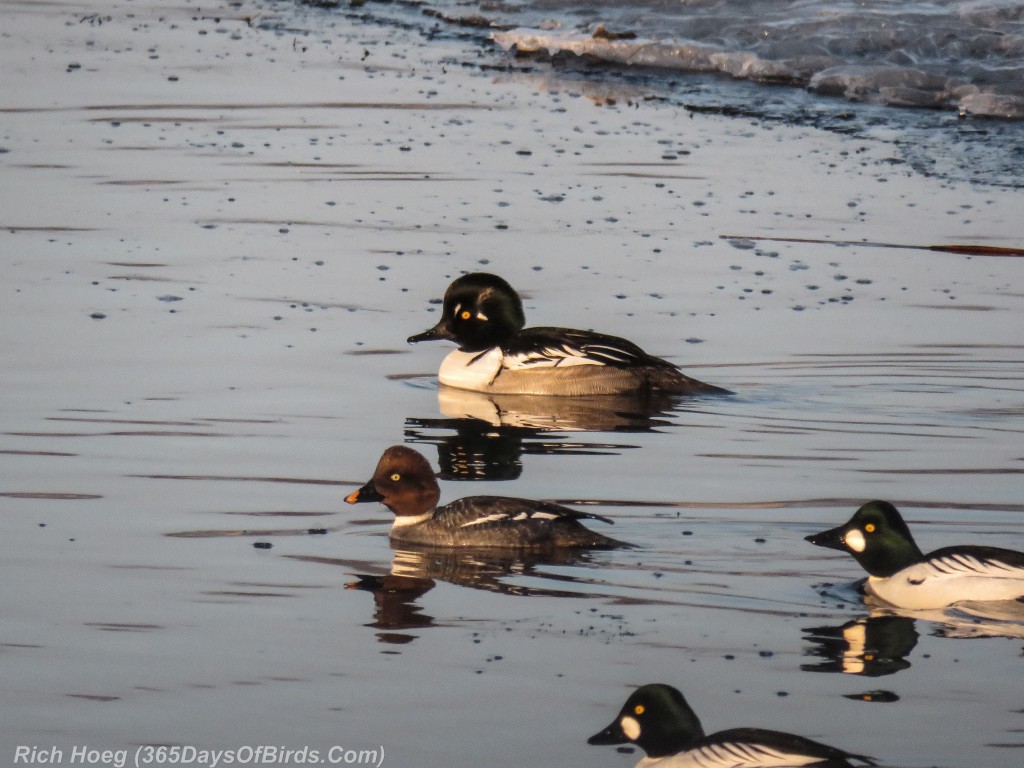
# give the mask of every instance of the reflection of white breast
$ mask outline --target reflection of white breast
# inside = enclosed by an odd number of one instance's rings
[[[842,655],[842,672],[849,674],[862,674],[865,670],[866,634],[867,626],[862,620],[842,629],[844,641],[848,644]]]
[[[455,350],[448,354],[440,366],[438,378],[442,384],[462,389],[483,391],[491,384],[501,368],[503,353],[499,346],[483,352],[467,352]]]
[[[867,592],[895,606],[913,609],[941,608],[963,601],[987,601],[1010,600],[1024,596],[1024,570],[997,563],[983,562],[971,556],[958,555],[939,558],[910,566],[887,578],[869,576],[866,586]]]

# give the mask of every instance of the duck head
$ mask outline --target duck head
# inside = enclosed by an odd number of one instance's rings
[[[847,552],[872,576],[887,577],[924,558],[916,544],[907,525],[898,511],[891,503],[884,501],[872,501],[862,505],[847,523],[820,533],[807,536],[805,540],[815,545]]]
[[[588,739],[588,743],[594,745],[607,745],[633,743],[643,749],[650,758],[657,758],[675,754],[687,749],[705,735],[699,720],[679,691],[671,686],[660,684],[649,684],[640,687],[629,697],[614,721],[603,730]]]
[[[346,496],[345,501],[351,504],[378,501],[400,517],[416,517],[427,513],[435,508],[440,498],[440,490],[434,472],[425,458],[419,452],[399,444],[384,451],[370,480],[360,488]]]
[[[457,279],[451,283],[445,293],[441,319],[433,328],[408,338],[409,343],[442,339],[455,341],[463,351],[472,352],[482,351],[495,346],[519,332],[525,325],[525,318],[520,297],[506,281],[495,275],[487,273],[471,273]]]

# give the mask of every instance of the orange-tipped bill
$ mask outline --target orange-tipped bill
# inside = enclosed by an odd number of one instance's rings
[[[360,488],[354,491],[345,497],[345,502],[351,504],[366,502],[378,502],[383,501],[383,497],[377,490],[372,480]]]

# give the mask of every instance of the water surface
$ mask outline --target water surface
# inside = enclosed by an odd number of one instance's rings
[[[411,29],[431,44],[449,37],[476,42],[483,54],[481,67],[527,72],[553,90],[581,88],[601,102],[662,100],[694,111],[719,113],[766,122],[811,126],[891,144],[893,153],[918,171],[947,178],[1019,187],[1024,172],[1024,5],[1014,0],[964,3],[956,0],[843,2],[708,0],[579,3],[575,0],[517,0],[513,2],[360,3],[354,8],[345,3],[299,1],[329,15],[343,15],[357,23]]]
[[[254,24],[246,6],[214,15],[133,2],[130,15],[58,5],[13,7],[8,55],[18,54],[4,91],[4,311],[0,406],[3,743],[128,748],[143,744],[383,749],[385,765],[630,766],[638,757],[585,745],[636,685],[659,680],[682,688],[710,730],[746,725],[793,731],[900,766],[1019,766],[1022,747],[1020,619],[958,611],[925,617],[879,615],[860,604],[850,586],[860,575],[853,560],[805,544],[803,536],[846,519],[864,499],[889,498],[904,510],[924,549],[961,541],[1024,548],[1020,486],[1024,358],[1019,334],[1024,262],[1015,256],[976,256],[903,247],[960,243],[1018,247],[1019,191],[926,178],[894,162],[888,149],[802,127],[752,125],[652,101],[642,109],[534,89],[534,80],[480,73],[476,44],[434,42],[313,9]],[[404,344],[406,336],[432,324],[446,283],[465,269],[492,269],[522,290],[530,322],[597,328],[633,339],[699,378],[735,390],[735,397],[555,406],[439,393],[433,376],[446,347]],[[368,478],[383,448],[405,441],[441,470],[443,499],[487,492],[556,500],[614,518],[610,533],[635,547],[545,560],[392,549],[386,509],[343,505],[344,495]]]

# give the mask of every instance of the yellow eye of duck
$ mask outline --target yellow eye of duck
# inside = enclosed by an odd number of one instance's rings
[[[865,527],[865,532],[869,533],[873,533],[876,529],[876,526],[872,523],[868,523]]]
[[[472,315],[470,311],[467,310],[463,310],[460,315],[461,319],[466,320],[470,319]]]
[[[400,480],[402,476],[398,473],[392,473],[390,476],[390,480],[396,482]]]
[[[637,715],[641,715],[644,713],[645,709],[644,705],[640,704],[639,704],[634,707],[634,713]]]

